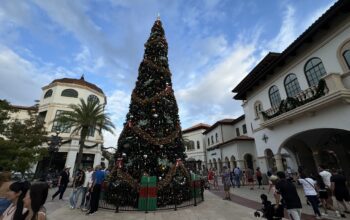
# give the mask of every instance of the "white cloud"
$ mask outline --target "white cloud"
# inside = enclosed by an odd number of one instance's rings
[[[253,54],[256,48],[254,43],[245,44],[238,42],[230,49],[226,49],[232,52],[228,56],[223,59],[210,71],[204,74],[201,74],[201,78],[194,79],[192,86],[180,90],[175,94],[180,105],[180,113],[182,121],[185,127],[188,127],[192,121],[198,121],[198,119],[205,119],[207,123],[212,123],[220,119],[229,117],[230,118],[240,116],[238,112],[242,112],[239,102],[232,100],[233,95],[231,91],[234,86],[239,83],[248,72],[256,60]]]
[[[71,72],[62,67],[58,67],[52,64],[46,63],[34,63],[22,57],[14,51],[4,45],[0,45],[0,93],[0,99],[8,99],[12,104],[27,105],[33,105],[35,99],[40,99],[42,86],[46,85],[54,79],[67,76],[74,76],[74,73]]]
[[[81,51],[77,54],[76,53],[74,60],[79,63],[78,64],[76,68],[77,71],[82,73],[87,71],[88,72],[95,73],[105,66],[105,63],[103,57],[94,58],[90,51],[90,50],[87,46],[83,46]]]
[[[41,86],[50,79],[47,76],[39,74],[40,70],[34,65],[30,62],[24,59],[10,49],[4,46],[0,46],[0,88],[0,95],[2,99],[8,99],[11,103],[16,104],[20,104],[33,105],[35,99],[39,99],[41,94]]]
[[[125,117],[128,112],[131,94],[127,94],[127,93],[121,90],[114,90],[108,95],[107,96],[107,106],[106,110],[110,115],[110,117],[112,121],[116,127],[114,135],[106,132],[104,133],[105,147],[114,147],[117,145],[117,141],[120,134],[123,128],[123,124],[125,121]]]
[[[295,19],[295,8],[291,5],[286,5],[286,8],[283,14],[283,17],[281,26],[279,31],[276,37],[270,41],[270,42],[267,46],[268,50],[273,51],[280,52],[282,51],[294,41],[296,37],[296,32],[295,28],[296,24]]]

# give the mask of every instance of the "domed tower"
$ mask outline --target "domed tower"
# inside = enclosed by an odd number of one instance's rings
[[[53,170],[60,170],[67,166],[74,168],[75,162],[79,148],[79,134],[73,134],[71,128],[57,122],[55,119],[60,114],[65,111],[70,111],[69,105],[74,104],[79,104],[81,99],[87,100],[98,99],[100,104],[106,105],[107,101],[106,97],[101,88],[85,80],[83,76],[79,79],[67,78],[56,79],[42,88],[43,92],[39,104],[38,115],[44,119],[46,128],[48,132],[48,136],[56,136],[57,134],[62,138],[58,152],[55,153],[52,159],[50,168]],[[85,144],[90,147],[84,149],[82,163],[83,167],[93,167],[107,161],[102,156],[101,147],[103,143],[103,137],[93,130],[91,130],[86,140]],[[47,158],[41,161],[40,161],[37,167],[37,173],[43,172],[47,167],[50,159]]]

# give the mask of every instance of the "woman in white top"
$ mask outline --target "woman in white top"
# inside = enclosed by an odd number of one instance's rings
[[[44,206],[45,203],[47,198],[49,186],[46,182],[38,182],[40,183],[35,183],[31,186],[29,191],[26,194],[25,198],[23,199],[24,205],[24,207],[28,209],[25,220],[46,220],[46,210]]]
[[[29,182],[14,182],[9,186],[9,190],[6,195],[7,199],[11,201],[11,205],[5,210],[0,218],[2,220],[13,220],[22,219],[24,214],[27,210],[23,208],[23,201],[22,201],[30,185]]]
[[[300,184],[302,184],[304,191],[305,195],[312,206],[314,212],[316,217],[316,219],[321,219],[321,214],[318,207],[319,202],[317,190],[316,192],[316,181],[315,181],[311,178],[306,177],[306,175],[304,174],[300,174],[300,178],[298,180]]]

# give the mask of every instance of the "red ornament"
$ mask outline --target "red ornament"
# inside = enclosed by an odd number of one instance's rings
[[[116,167],[120,169],[123,167],[123,158],[118,158],[116,162]]]
[[[182,163],[181,159],[176,159],[176,163],[175,166],[177,167],[181,165],[182,165]]]
[[[165,90],[166,92],[170,92],[172,89],[172,87],[168,85],[167,85]]]
[[[130,121],[128,121],[127,126],[131,128],[132,126],[132,122]]]

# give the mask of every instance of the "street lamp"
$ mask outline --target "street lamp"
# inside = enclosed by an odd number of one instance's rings
[[[50,170],[52,161],[54,156],[54,153],[57,152],[58,152],[60,145],[61,147],[62,141],[62,137],[59,137],[60,131],[58,130],[56,130],[56,135],[51,135],[51,136],[47,142],[48,146],[48,150],[50,157],[49,165],[48,166],[48,170]]]

